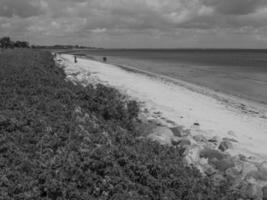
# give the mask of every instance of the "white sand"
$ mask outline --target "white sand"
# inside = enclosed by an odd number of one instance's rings
[[[191,129],[191,134],[201,134],[209,138],[215,136],[233,138],[239,142],[235,144],[235,150],[231,152],[233,155],[239,153],[247,155],[251,155],[260,160],[267,160],[267,120],[266,107],[258,108],[258,113],[244,112],[244,108],[239,110],[236,105],[240,105],[237,99],[229,96],[229,103],[224,102],[228,97],[224,95],[210,95],[212,92],[203,92],[203,87],[201,92],[197,92],[192,84],[187,84],[191,87],[185,87],[168,80],[164,81],[156,75],[154,77],[139,73],[130,72],[116,66],[86,59],[78,59],[78,63],[73,64],[73,56],[65,54],[61,55],[62,63],[66,67],[65,72],[71,76],[69,78],[75,78],[84,83],[93,79],[100,82],[116,88],[128,95],[140,101],[144,102],[144,106],[150,111],[160,111],[162,117],[173,121],[178,125],[182,125],[186,128]],[[223,96],[224,101],[214,97]],[[198,127],[192,125],[197,122],[201,125]],[[70,75],[74,73],[79,73],[78,77]],[[245,105],[245,107],[250,108],[250,105]],[[257,107],[252,109],[257,112]],[[194,87],[199,89],[199,85]]]

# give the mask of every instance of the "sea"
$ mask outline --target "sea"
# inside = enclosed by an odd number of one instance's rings
[[[118,65],[133,66],[148,71],[164,75],[185,81],[220,92],[257,102],[267,106],[267,50],[243,49],[159,49],[98,49],[96,50],[83,50],[74,52],[77,54],[85,55],[90,58],[102,61],[103,57],[107,57],[107,63]]]

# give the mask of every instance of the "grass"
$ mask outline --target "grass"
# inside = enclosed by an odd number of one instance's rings
[[[126,199],[135,200],[151,199],[155,200],[190,199],[237,199],[236,194],[228,188],[226,183],[216,187],[209,178],[201,176],[198,170],[185,164],[182,155],[183,149],[172,147],[163,146],[155,142],[137,139],[142,133],[136,119],[139,109],[136,102],[128,100],[116,90],[102,85],[83,87],[66,81],[64,71],[55,65],[52,55],[48,52],[33,50],[13,50],[0,53],[0,199],[6,200],[17,199],[35,199],[56,200],[71,199],[75,200],[98,199],[104,200],[111,199],[122,200]]]

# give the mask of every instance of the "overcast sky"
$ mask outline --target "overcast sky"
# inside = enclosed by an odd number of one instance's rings
[[[207,48],[267,48],[267,0],[0,0],[0,37],[8,35],[14,39],[28,40],[32,43],[39,44],[74,44],[113,48],[184,48],[188,47]]]

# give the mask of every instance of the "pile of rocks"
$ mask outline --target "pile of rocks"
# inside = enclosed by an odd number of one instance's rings
[[[192,164],[199,169],[202,174],[210,177],[214,184],[220,185],[220,183],[227,181],[233,188],[233,190],[241,191],[242,197],[245,199],[263,199],[267,200],[267,162],[258,163],[251,160],[247,157],[243,155],[231,156],[229,153],[237,141],[231,138],[218,138],[220,137],[207,138],[202,135],[192,135],[189,130],[179,126],[170,128],[161,126],[157,126],[147,137],[152,140],[160,142],[163,145],[170,145],[184,148],[184,154],[186,162],[190,165]]]

